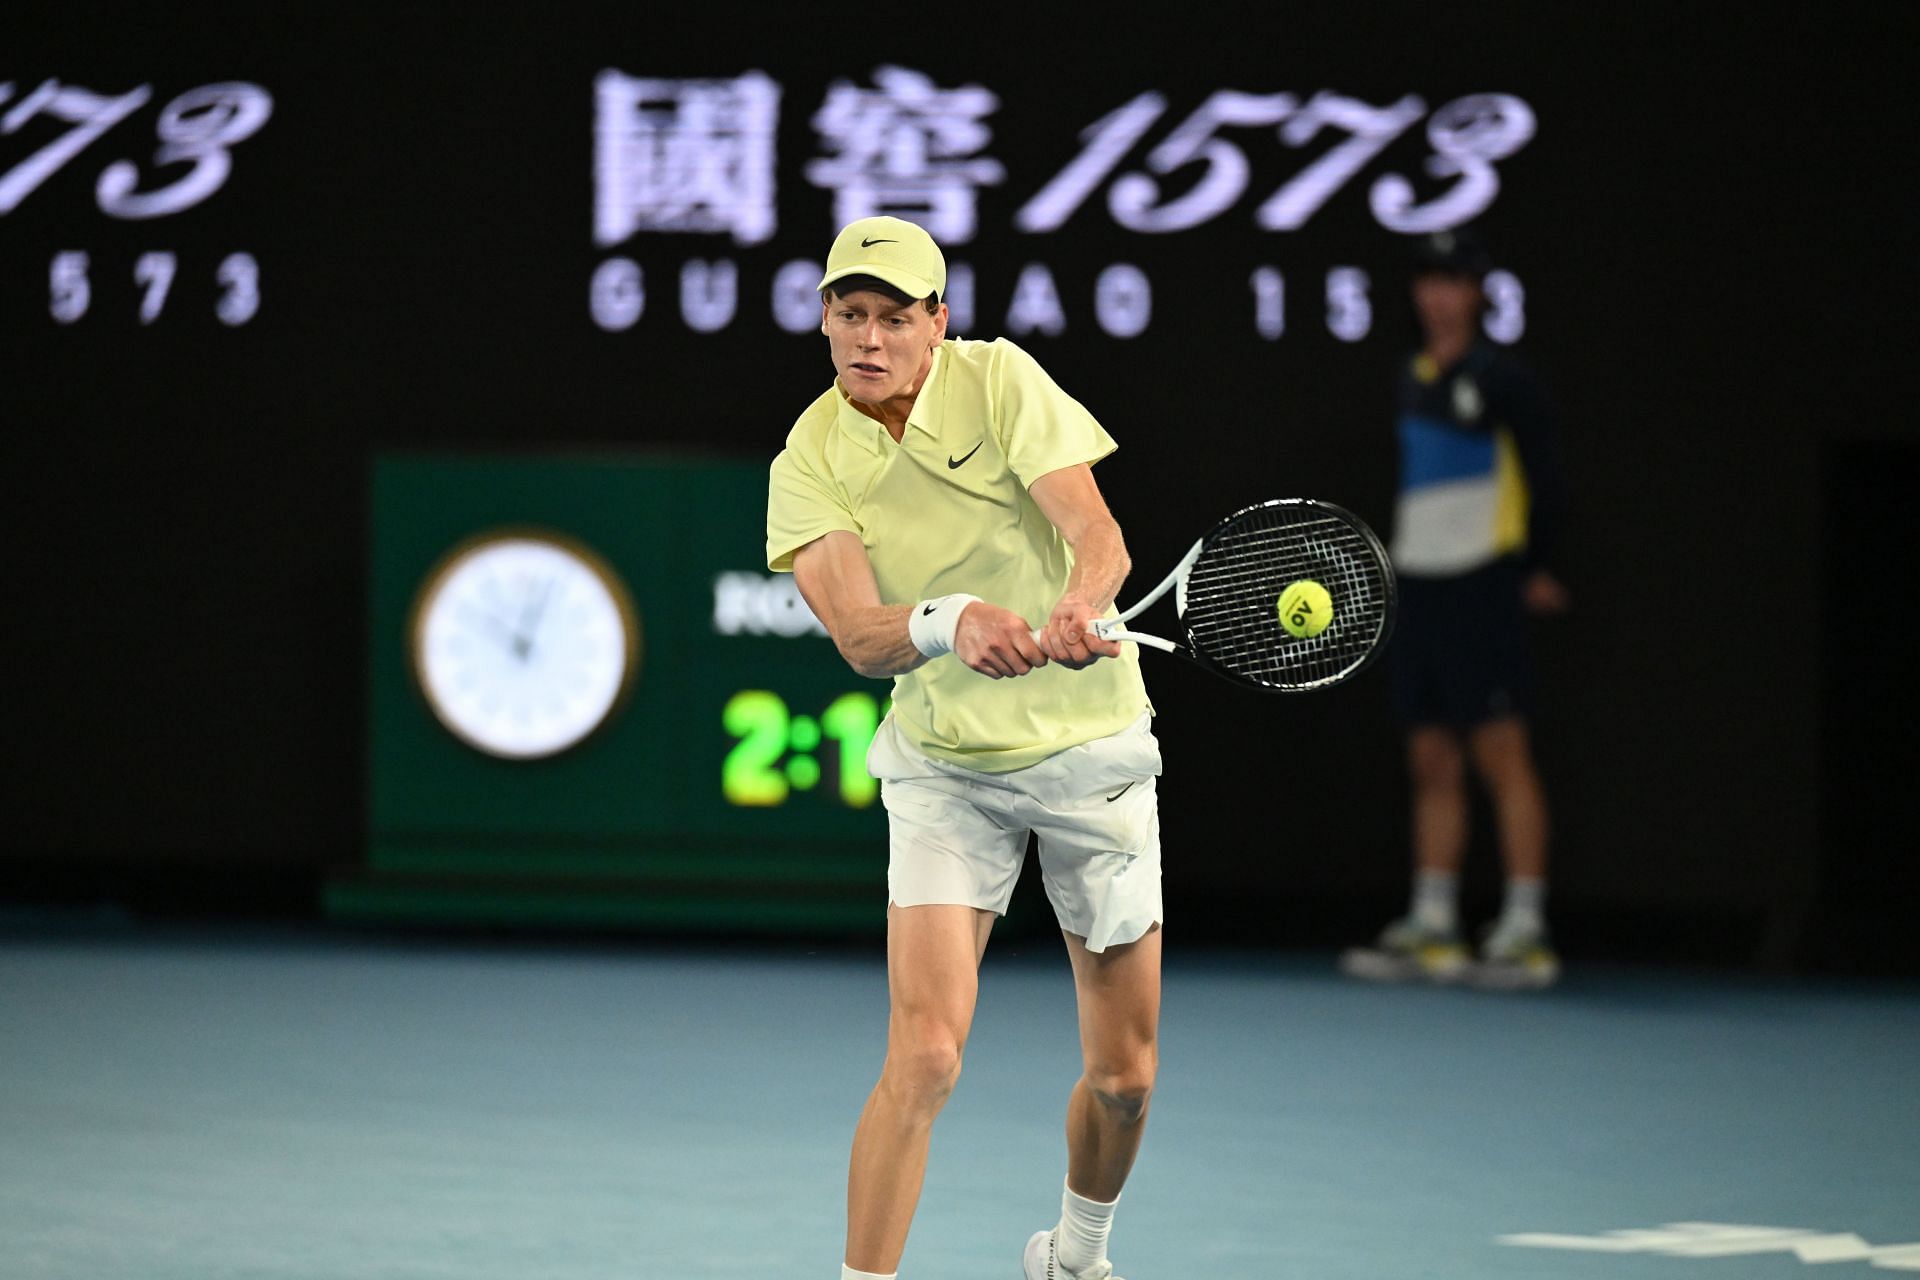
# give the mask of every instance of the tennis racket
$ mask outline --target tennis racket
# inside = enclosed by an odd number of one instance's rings
[[[1181,656],[1232,681],[1276,692],[1299,692],[1333,687],[1364,670],[1382,650],[1392,630],[1397,598],[1395,575],[1381,542],[1359,518],[1339,506],[1309,499],[1281,499],[1262,502],[1233,513],[1200,538],[1159,585],[1117,617],[1094,622],[1094,631],[1105,639],[1129,641]],[[1283,591],[1304,579],[1321,585],[1331,599],[1331,620],[1316,634],[1301,638],[1283,628],[1279,605]],[[1178,640],[1132,630],[1126,625],[1172,590]]]

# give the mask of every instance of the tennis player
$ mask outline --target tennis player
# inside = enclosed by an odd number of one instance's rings
[[[888,922],[889,1030],[885,1063],[858,1122],[851,1155],[843,1280],[883,1280],[896,1274],[923,1182],[932,1124],[956,1084],[977,997],[977,972],[995,915],[1005,914],[1031,833],[1036,833],[1044,883],[1073,965],[1084,1068],[1066,1103],[1067,1166],[1060,1221],[1027,1241],[1023,1262],[1029,1280],[1107,1280],[1106,1248],[1116,1203],[1141,1141],[1157,1066],[1162,907],[1156,783],[1161,763],[1135,649],[1096,637],[1090,624],[1107,615],[1131,562],[1089,467],[1116,447],[1101,425],[1015,344],[949,339],[944,255],[921,226],[889,216],[854,221],[834,240],[820,288],[836,382],[800,416],[770,470],[768,567],[788,571],[850,665],[865,676],[894,678],[893,704],[868,754],[889,818]]]

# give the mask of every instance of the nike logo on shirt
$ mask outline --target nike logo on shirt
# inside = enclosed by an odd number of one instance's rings
[[[950,455],[948,465],[950,469],[957,469],[972,457],[985,441],[978,443],[966,454],[956,460]]]

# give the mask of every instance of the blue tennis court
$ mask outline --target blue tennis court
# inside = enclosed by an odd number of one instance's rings
[[[7,1276],[116,1280],[382,1277],[487,1280],[835,1275],[840,1258],[845,1164],[853,1123],[882,1056],[886,992],[879,952],[409,942],[324,935],[19,932],[0,949],[0,1222]],[[1545,996],[1360,986],[1335,976],[1331,956],[1170,959],[1161,1076],[1146,1144],[1116,1224],[1112,1255],[1126,1277],[1568,1277],[1719,1280],[1920,1269],[1920,991],[1909,985],[1775,982],[1705,973],[1580,969]],[[1065,957],[1017,941],[989,951],[963,1081],[937,1128],[927,1187],[900,1274],[920,1280],[1018,1277],[1021,1243],[1058,1213],[1062,1103],[1079,1067]]]

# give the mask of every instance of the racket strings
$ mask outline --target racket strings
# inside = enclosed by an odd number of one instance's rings
[[[1391,606],[1391,578],[1373,539],[1346,521],[1313,508],[1276,505],[1251,511],[1213,534],[1188,574],[1184,618],[1192,644],[1215,662],[1242,677],[1277,688],[1302,689],[1336,681],[1364,664],[1384,632]],[[1326,587],[1333,601],[1333,620],[1318,636],[1297,639],[1281,627],[1276,604],[1286,585],[1309,578]]]

